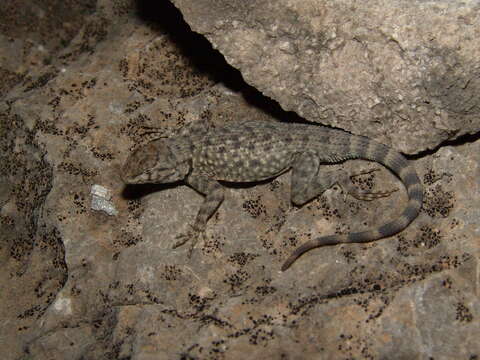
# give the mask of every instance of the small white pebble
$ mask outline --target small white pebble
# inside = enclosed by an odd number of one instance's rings
[[[96,184],[92,186],[91,191],[92,198],[91,199],[91,209],[99,211],[102,211],[111,216],[114,216],[118,214],[118,212],[115,208],[112,202],[110,201],[112,197],[110,190],[100,185]]]

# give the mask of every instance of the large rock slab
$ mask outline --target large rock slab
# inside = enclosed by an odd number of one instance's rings
[[[245,80],[264,94],[276,100],[286,110],[291,110],[308,120],[346,129],[354,133],[369,136],[409,154],[437,147],[442,141],[455,139],[463,135],[478,132],[480,128],[480,80],[478,60],[480,56],[480,15],[477,1],[401,1],[391,0],[357,1],[353,0],[331,1],[294,1],[290,0],[268,1],[255,0],[249,1],[172,0],[193,30],[205,35],[231,65],[240,70]]]
[[[335,246],[309,252],[285,273],[278,272],[283,261],[298,244],[322,234],[366,229],[397,216],[405,204],[405,194],[399,181],[385,169],[353,179],[363,189],[400,189],[389,197],[368,203],[347,197],[338,189],[332,189],[300,209],[290,205],[288,173],[269,183],[229,189],[217,215],[208,224],[206,242],[200,242],[189,260],[187,247],[171,250],[176,235],[187,230],[203,198],[186,186],[132,186],[125,189],[118,172],[133,145],[148,140],[151,131],[169,132],[195,121],[210,121],[214,127],[249,119],[273,121],[291,116],[240,80],[238,72],[227,65],[202,36],[192,33],[172,4],[163,1],[152,7],[121,1],[104,0],[94,9],[66,18],[78,25],[78,32],[60,50],[55,45],[56,31],[33,37],[33,46],[22,47],[28,32],[8,33],[0,51],[9,85],[0,101],[0,348],[5,359],[227,359],[262,358],[349,358],[422,359],[475,358],[479,356],[479,269],[480,143],[475,139],[444,147],[414,161],[425,188],[425,203],[419,218],[401,234],[372,244]],[[340,166],[354,173],[377,166],[357,160]]]

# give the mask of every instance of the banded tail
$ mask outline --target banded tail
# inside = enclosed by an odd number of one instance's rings
[[[283,271],[287,270],[301,255],[310,250],[319,247],[344,243],[363,243],[377,240],[394,235],[405,229],[418,215],[422,205],[423,199],[423,189],[421,183],[413,166],[399,153],[393,149],[364,137],[358,136],[352,136],[350,139],[348,158],[359,158],[377,162],[387,167],[399,177],[406,188],[409,199],[406,207],[400,216],[395,220],[387,223],[375,229],[361,232],[356,232],[340,235],[330,235],[319,237],[304,244],[297,248],[290,257],[286,260],[281,269]]]

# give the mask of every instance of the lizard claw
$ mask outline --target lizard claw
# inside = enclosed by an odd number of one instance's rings
[[[355,177],[372,173],[381,170],[378,168],[371,168],[373,169],[369,169],[361,171],[355,173],[350,175],[350,178],[354,178]]]
[[[188,233],[186,234],[180,234],[176,236],[176,239],[180,239],[172,246],[172,249],[175,249],[183,245],[190,240],[190,234]]]
[[[190,258],[192,256],[194,248],[199,239],[203,239],[205,238],[205,234],[203,231],[197,230],[192,227],[188,232],[184,234],[180,234],[176,236],[176,239],[179,239],[173,246],[172,248],[175,249],[183,245],[189,241],[191,240],[191,244],[188,253],[188,257]]]

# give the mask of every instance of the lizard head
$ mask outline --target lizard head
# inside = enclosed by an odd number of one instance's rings
[[[122,168],[122,180],[127,184],[162,183],[169,183],[184,179],[190,170],[190,167],[187,161],[179,161],[178,157],[172,152],[169,140],[159,139],[150,142],[136,149],[130,154]]]

